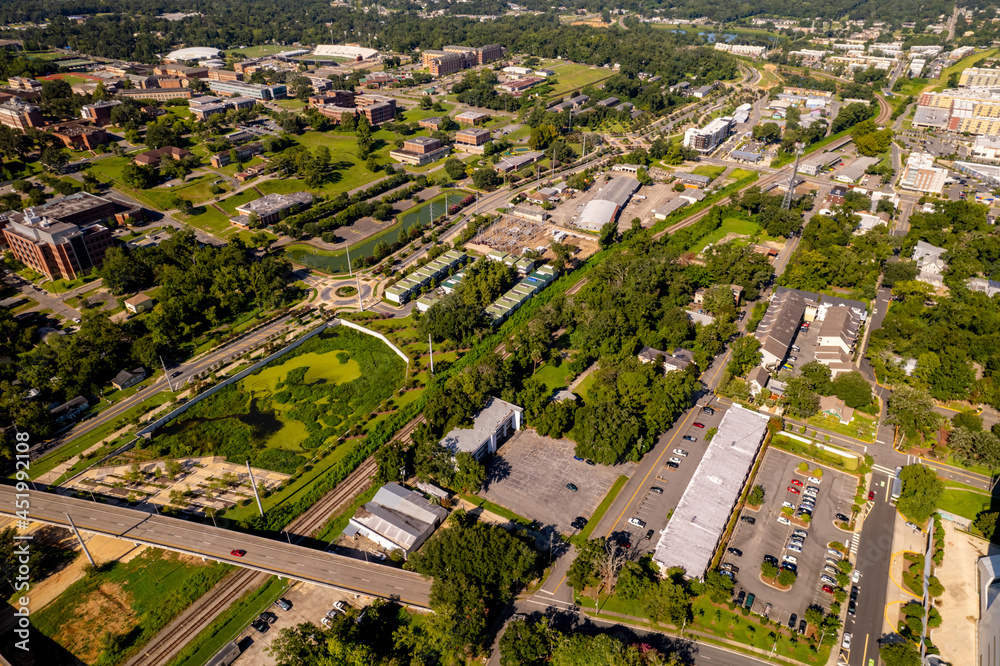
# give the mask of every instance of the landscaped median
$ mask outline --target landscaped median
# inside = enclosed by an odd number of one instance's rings
[[[576,535],[570,538],[572,543],[584,542],[590,538],[597,525],[607,512],[612,504],[618,496],[628,480],[628,476],[622,475],[617,478],[605,497],[594,512],[586,526]]]

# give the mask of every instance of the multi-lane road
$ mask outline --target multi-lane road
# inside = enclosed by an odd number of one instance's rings
[[[377,597],[395,599],[404,604],[421,608],[429,608],[430,581],[417,574],[390,566],[370,563],[289,543],[164,516],[45,492],[27,491],[28,515],[31,520],[69,529],[68,513],[78,530],[223,562],[321,586]],[[0,486],[0,515],[15,516],[16,490],[9,486]],[[246,551],[241,557],[233,555],[233,551]]]

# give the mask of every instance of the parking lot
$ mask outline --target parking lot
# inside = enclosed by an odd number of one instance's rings
[[[591,465],[574,459],[574,443],[567,439],[553,439],[541,436],[532,430],[521,430],[501,446],[497,453],[487,464],[487,478],[481,496],[518,514],[565,533],[573,531],[571,524],[577,516],[590,517],[619,475],[631,475],[635,468],[635,462],[615,466]],[[578,488],[575,492],[565,487],[571,483]]]
[[[337,601],[342,601],[348,605],[359,608],[369,605],[373,599],[366,597],[337,591],[323,587],[301,583],[296,583],[281,596],[292,604],[292,609],[285,611],[272,604],[267,610],[278,617],[265,634],[261,634],[251,627],[246,627],[234,640],[241,646],[242,652],[238,660],[240,666],[273,666],[276,662],[275,658],[264,651],[283,628],[291,628],[304,622],[311,622],[319,626],[321,620]]]
[[[756,512],[746,507],[740,517],[754,517],[755,525],[740,520],[727,546],[742,551],[742,556],[726,553],[722,561],[737,566],[735,594],[743,591],[756,596],[752,611],[759,614],[767,603],[772,604],[770,619],[787,625],[792,613],[801,619],[807,607],[815,604],[827,610],[834,597],[822,591],[820,576],[824,574],[829,542],[850,543],[851,534],[834,526],[836,513],[850,514],[857,483],[856,477],[827,468],[823,468],[820,484],[808,481],[818,466],[810,463],[810,471],[802,473],[797,468],[803,459],[772,447],[766,454],[755,481],[765,489],[764,504]],[[773,556],[780,562],[786,554],[795,558],[798,578],[789,590],[781,591],[763,582],[759,575],[765,555]],[[801,483],[800,492],[810,486],[819,488],[812,520],[808,526],[794,518],[786,525],[778,522],[785,501],[798,506],[805,495],[789,492],[793,479]],[[801,553],[786,550],[790,535],[798,529],[808,532]]]

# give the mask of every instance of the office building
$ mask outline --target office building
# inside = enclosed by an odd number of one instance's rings
[[[468,453],[480,461],[485,455],[496,453],[500,444],[521,428],[523,408],[495,397],[487,397],[485,405],[473,418],[472,428],[455,428],[446,434],[439,444],[454,457],[461,453]]]
[[[935,167],[933,155],[925,153],[914,153],[909,156],[900,184],[903,189],[913,190],[928,193],[941,194],[947,178],[947,170]]]
[[[485,146],[491,138],[491,134],[489,130],[478,128],[468,128],[457,131],[455,145],[456,149],[469,153],[482,154],[485,152]]]
[[[16,98],[11,98],[0,105],[0,124],[25,132],[29,128],[41,127],[45,124],[39,107]]]
[[[169,63],[155,66],[152,73],[157,76],[177,77],[184,79],[194,79],[192,78],[204,79],[208,77],[210,70],[206,67],[193,67],[177,64]]]
[[[244,76],[242,72],[220,69],[211,69],[208,73],[208,80],[225,81],[236,81],[240,82],[243,81]]]
[[[111,124],[111,114],[113,109],[121,104],[121,100],[103,100],[91,104],[85,105],[81,108],[81,117],[86,120],[97,126],[103,126]]]
[[[370,124],[374,126],[394,120],[397,109],[396,100],[391,97],[380,95],[358,95],[355,99],[354,103],[359,112],[363,113],[367,118]]]
[[[193,95],[189,88],[177,88],[175,89],[142,89],[120,90],[115,93],[116,98],[130,98],[140,100],[147,100],[161,102],[176,99],[190,99]]]
[[[209,88],[214,93],[231,97],[238,96],[267,101],[287,98],[287,88],[284,84],[265,85],[234,81],[210,81],[208,83]]]
[[[92,126],[85,123],[76,122],[48,126],[45,130],[64,143],[65,147],[79,150],[86,149],[91,150],[110,141],[106,131],[103,127]]]
[[[417,136],[405,140],[402,148],[390,151],[390,157],[403,163],[415,166],[421,166],[436,161],[451,152],[447,146],[443,146],[437,138]]]
[[[9,219],[3,233],[10,250],[19,261],[52,280],[61,279],[73,280],[101,265],[106,251],[113,241],[112,233],[104,226],[96,223],[81,226],[44,217],[29,208],[17,219]]]
[[[313,195],[308,192],[295,192],[286,194],[270,194],[236,207],[236,212],[249,217],[256,214],[263,225],[270,225],[303,208],[310,206],[313,202]]]
[[[703,128],[690,128],[685,132],[683,145],[703,153],[711,152],[726,140],[734,127],[734,121],[732,117],[725,116],[713,120]]]
[[[344,107],[354,107],[356,95],[353,91],[339,90],[329,90],[319,94],[308,97],[308,106],[317,107],[325,105],[330,105]]]

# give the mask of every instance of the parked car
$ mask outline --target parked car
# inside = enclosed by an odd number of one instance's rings
[[[787,359],[787,361],[791,362],[795,362],[797,361],[797,357],[795,356],[788,356]]]
[[[573,492],[577,492],[578,491],[578,487],[574,484],[573,483],[569,483],[565,485],[567,489]]]
[[[585,459],[585,462],[587,465],[594,466],[596,465],[596,462],[592,460],[588,459]]]
[[[772,564],[777,565],[778,561],[776,557],[772,555],[764,555],[763,560],[764,562],[768,562]]]
[[[788,508],[793,509],[795,508],[795,504],[791,503],[793,502],[784,501],[782,504],[783,508]]]
[[[672,462],[675,463],[679,465],[682,461],[680,458],[676,457],[671,457],[668,462]]]
[[[822,591],[826,593],[832,594],[834,590],[833,586],[827,585],[823,585],[822,587]]]
[[[841,513],[837,513],[836,515],[836,519],[840,521],[845,523],[849,523],[851,521],[850,520],[845,514]]]
[[[688,452],[682,449],[676,449],[676,448],[672,451],[679,456],[683,457],[687,457],[688,456]]]
[[[856,607],[857,605],[855,600],[850,600],[848,606],[848,611],[847,611],[849,616],[854,616],[856,613]]]
[[[749,524],[750,525],[754,525],[755,523],[755,518],[748,516],[743,516],[740,520],[745,523]]]
[[[797,565],[789,562],[783,562],[780,568],[782,570],[788,570],[794,573],[797,573]]]
[[[742,557],[743,552],[739,549],[731,547],[730,547],[728,548],[727,549],[727,553],[734,555],[736,557]]]
[[[804,539],[808,536],[808,532],[804,530],[800,529],[797,529],[793,531],[793,536],[795,536],[800,537]]]
[[[683,440],[691,442],[697,442],[697,438],[692,436],[686,435],[682,437]]]
[[[654,486],[650,488],[650,492],[651,492],[655,494],[663,494],[663,490],[662,488],[657,486]]]
[[[836,549],[832,548],[828,548],[827,553],[831,556],[837,559],[838,561],[843,559],[843,553]]]
[[[788,621],[787,625],[790,630],[794,630],[795,626],[796,626],[797,614],[792,613]]]
[[[266,633],[269,629],[269,624],[266,622],[259,619],[255,621],[251,625],[258,633],[262,634]]]
[[[818,477],[813,476],[809,476],[807,480],[811,483],[817,484],[818,485],[822,483],[822,479]]]
[[[845,632],[842,643],[842,648],[849,651],[851,648],[851,644],[852,634]]]
[[[767,603],[764,608],[761,614],[764,618],[769,619],[768,617],[770,612],[773,606],[769,603]]]
[[[776,521],[784,525],[790,525],[790,521],[787,517],[783,516],[779,516]]]
[[[799,621],[798,629],[798,633],[801,635],[805,633],[807,626],[807,622],[804,618]]]
[[[785,554],[782,558],[783,563],[784,562],[788,562],[792,564],[797,564],[797,558],[794,556]]]
[[[806,492],[817,494],[819,493],[820,489],[814,486],[810,486],[806,488]]]
[[[584,460],[585,459],[579,456],[575,455],[574,456],[574,460],[580,461],[583,462]]]
[[[330,618],[328,617],[322,617],[320,620],[322,626],[328,629],[332,627],[332,622]]]
[[[349,607],[343,600],[339,600],[334,603],[334,608],[342,612],[346,613]]]
[[[269,611],[264,611],[259,615],[258,619],[266,622],[269,624],[273,624],[277,620],[277,616],[273,613]]]
[[[803,484],[800,480],[796,479],[792,479],[790,483],[795,486],[800,487],[804,486],[803,485]]]
[[[736,603],[737,606],[742,606],[746,596],[746,591],[741,589],[738,595],[737,594]]]
[[[647,540],[651,540],[654,534],[654,530],[650,529],[651,530],[648,530],[645,536],[646,541]]]
[[[744,605],[748,610],[751,609],[753,604],[755,600],[755,594],[751,593],[747,595],[746,601]]]
[[[723,563],[720,568],[724,571],[733,572],[731,573],[736,574],[740,571],[736,566],[731,563]]]
[[[855,569],[852,574],[851,579],[852,583],[858,583],[860,579],[861,575],[861,574],[860,570],[856,569]]]
[[[628,520],[629,524],[640,528],[645,527],[645,522],[640,519],[636,517],[633,517]]]
[[[577,517],[571,524],[572,527],[576,529],[581,530],[586,527],[587,523],[587,519],[582,517]]]
[[[710,415],[714,415],[715,411],[712,407],[706,406],[701,409],[702,413],[704,413]]]
[[[292,609],[292,604],[287,600],[283,598],[280,598],[273,603],[283,610],[288,611]]]
[[[917,525],[909,521],[904,524],[912,530],[916,532],[922,532],[922,529]]]
[[[831,585],[836,585],[836,580],[833,578],[827,575],[821,575],[820,578],[821,582]]]
[[[801,494],[801,491],[797,488],[793,486],[788,486],[787,491],[797,495]]]
[[[677,469],[679,467],[679,463],[672,460],[669,460],[666,464],[666,466],[673,469]]]
[[[797,544],[793,543],[789,543],[786,547],[786,549],[793,552],[800,553],[802,552],[802,547]]]
[[[385,561],[386,557],[385,553],[373,548],[368,551],[370,555],[371,555],[381,561]]]
[[[873,501],[875,498],[875,494],[874,490],[868,492],[868,501]]]
[[[704,424],[703,424],[699,422],[695,422],[694,424],[693,422],[693,426],[699,428],[703,428],[705,427]]]

